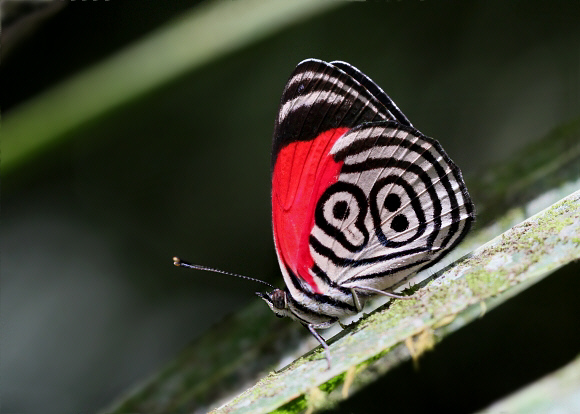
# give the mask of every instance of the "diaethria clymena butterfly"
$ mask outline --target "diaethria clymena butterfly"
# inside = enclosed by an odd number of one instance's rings
[[[401,298],[386,291],[413,274],[436,263],[464,238],[474,219],[475,211],[459,169],[450,159],[437,141],[420,133],[381,88],[359,70],[345,62],[331,62],[309,59],[298,64],[284,89],[274,131],[271,168],[272,182],[272,216],[275,247],[286,288],[258,294],[278,317],[288,316],[306,326],[326,350],[326,357],[330,366],[328,347],[316,330],[328,327],[342,318],[360,312],[368,298],[381,294]],[[175,265],[216,271],[181,261],[175,257]]]

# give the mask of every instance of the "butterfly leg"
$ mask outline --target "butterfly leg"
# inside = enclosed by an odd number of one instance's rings
[[[356,288],[350,288],[351,293],[353,297],[353,299],[354,305],[357,311],[357,312],[361,312],[363,308],[363,306],[360,301],[360,299],[355,289]]]
[[[369,287],[361,287],[355,286],[350,289],[353,295],[354,303],[355,301],[355,306],[360,313],[359,305],[360,307],[360,301],[356,293],[355,289],[358,290],[368,291],[377,294],[397,299],[402,299],[407,300],[412,298],[410,296],[406,296],[398,295],[393,293],[380,290]]]
[[[325,341],[315,329],[313,325],[311,324],[305,324],[304,326],[309,330],[312,335],[316,338],[324,349],[325,351],[325,355],[327,362],[328,366],[327,369],[330,370],[331,366],[330,353],[329,348]]]

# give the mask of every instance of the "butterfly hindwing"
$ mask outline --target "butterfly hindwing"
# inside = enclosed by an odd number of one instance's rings
[[[410,274],[435,263],[460,241],[467,232],[474,217],[474,210],[459,170],[436,141],[425,136],[415,129],[392,121],[384,121],[361,125],[350,130],[337,141],[331,150],[334,160],[342,163],[339,179],[321,197],[315,211],[316,220],[309,241],[315,264],[341,286],[366,286],[383,290]]]

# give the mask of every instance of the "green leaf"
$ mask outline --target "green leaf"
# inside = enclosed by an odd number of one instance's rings
[[[71,137],[73,132],[97,120],[119,106],[124,105],[199,67],[227,54],[240,49],[292,24],[343,3],[329,0],[296,0],[288,1],[250,0],[240,1],[222,0],[202,3],[188,14],[184,15],[99,63],[57,85],[6,114],[2,124],[2,165],[4,173],[8,173],[40,154],[46,149]]]

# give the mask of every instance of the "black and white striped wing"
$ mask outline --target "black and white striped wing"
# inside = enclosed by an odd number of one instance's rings
[[[336,162],[344,162],[337,182],[328,188],[318,202],[315,212],[315,223],[310,235],[310,250],[319,272],[341,287],[366,286],[382,290],[387,289],[407,276],[435,263],[453,248],[467,233],[474,218],[475,211],[459,169],[450,159],[437,141],[425,136],[415,129],[395,121],[382,121],[354,127],[338,139],[330,151]]]
[[[307,59],[298,64],[287,83],[282,95],[278,116],[275,124],[272,157],[272,168],[275,164],[280,150],[291,143],[299,141],[310,141],[323,132],[343,127],[351,128],[366,122],[393,120],[405,125],[411,125],[405,116],[383,90],[357,68],[345,62],[336,61],[329,63],[316,59]]]

